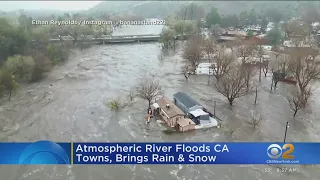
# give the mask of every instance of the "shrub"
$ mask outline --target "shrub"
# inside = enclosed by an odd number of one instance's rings
[[[32,57],[30,56],[26,56],[16,55],[12,57],[9,57],[5,63],[5,68],[9,71],[13,73],[16,77],[22,80],[30,81],[32,76],[32,73],[34,69],[35,65],[35,63]]]
[[[106,105],[113,111],[117,111],[120,110],[120,109],[125,107],[125,103],[123,103],[123,101],[119,98],[115,98],[117,99],[112,99],[108,102],[107,103]]]
[[[70,50],[69,49],[67,46],[68,45],[59,44],[61,45],[51,44],[47,47],[48,58],[54,63],[52,64],[58,64],[65,61],[68,58]]]
[[[16,79],[12,72],[6,69],[1,69],[0,72],[0,92],[1,94],[7,92],[9,93],[9,101],[11,98],[12,92],[18,88],[18,82],[17,84]]]

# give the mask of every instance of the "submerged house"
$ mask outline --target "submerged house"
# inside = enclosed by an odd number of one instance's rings
[[[197,126],[194,128],[197,129],[212,127],[217,126],[218,124],[217,120],[212,117],[214,116],[210,113],[197,102],[189,96],[186,94],[182,92],[177,92],[179,93],[174,94],[174,104],[178,106]]]
[[[173,127],[180,131],[186,131],[195,129],[195,123],[190,119],[185,117],[185,113],[174,104],[173,103],[171,100],[165,97],[164,97],[160,99],[153,104],[154,110],[155,115],[160,115],[165,122],[168,126]]]
[[[197,102],[189,96],[186,94],[182,92],[178,92],[173,95],[173,100],[174,104],[180,108],[184,113],[184,114],[188,115],[189,113],[190,112],[197,109],[203,109],[203,107]]]

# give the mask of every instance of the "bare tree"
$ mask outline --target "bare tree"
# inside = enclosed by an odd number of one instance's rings
[[[250,89],[250,85],[251,85],[250,83],[254,75],[254,70],[252,65],[248,63],[244,63],[246,64],[242,64],[241,67],[242,70],[241,70],[244,76],[247,90],[248,92]]]
[[[262,70],[265,76],[266,77],[268,73],[269,67],[269,60],[264,60],[262,63]]]
[[[262,45],[259,45],[257,52],[257,54],[259,58],[259,82],[261,82],[262,70],[263,65],[264,65],[262,60],[263,60],[264,51],[262,47]]]
[[[232,53],[229,53],[227,48],[219,48],[218,52],[217,50],[216,52],[215,59],[215,63],[214,63],[212,68],[213,70],[213,74],[215,78],[216,78],[218,82],[219,80],[223,75],[228,73],[229,72],[232,65],[234,61],[234,59],[232,55]]]
[[[290,109],[293,110],[294,113],[293,116],[296,116],[297,112],[302,108],[304,107],[307,102],[307,101],[311,95],[311,90],[309,89],[303,92],[295,92],[291,93],[291,95],[287,97],[287,102],[289,106]]]
[[[290,62],[290,56],[289,56],[286,54],[280,54],[276,56],[278,57],[277,58],[270,62],[269,67],[272,75],[271,90],[272,90],[273,86],[276,90],[278,82],[290,73],[290,68],[289,70]]]
[[[258,92],[258,87],[256,85],[255,93],[255,97],[254,104],[256,105],[257,104]]]
[[[255,110],[253,110],[251,115],[251,119],[250,124],[251,124],[253,128],[255,128],[262,122],[263,118],[261,113]]]
[[[295,48],[290,52],[290,57],[291,59],[289,68],[293,75],[296,79],[298,85],[301,92],[302,93],[308,89],[308,87],[313,80],[320,80],[320,64],[315,62],[315,58],[318,54],[318,51],[310,48]]]
[[[188,61],[192,67],[193,68],[193,72],[195,71],[200,62],[200,58],[201,59],[203,55],[202,50],[203,41],[202,37],[198,36],[192,36],[188,41],[185,47],[184,48],[183,55],[182,55],[184,59]]]
[[[227,98],[230,105],[232,105],[234,100],[234,99],[247,95],[249,91],[248,91],[246,83],[245,76],[243,70],[244,69],[239,66],[235,66],[235,67],[231,69],[229,73],[224,75],[220,80],[216,82],[215,87],[219,93],[226,97]]]
[[[191,74],[190,69],[188,65],[185,65],[181,67],[181,72],[184,76],[186,80],[187,81],[188,81],[188,77],[189,78]]]
[[[138,85],[137,90],[137,95],[141,98],[146,99],[148,102],[148,107],[150,108],[151,103],[156,97],[161,96],[165,93],[164,92],[162,85],[161,85],[159,80],[155,80],[154,78],[149,78],[145,79]]]
[[[231,136],[236,132],[237,128],[229,125],[227,127],[230,137]]]
[[[236,48],[235,52],[237,56],[237,57],[241,58],[242,63],[246,63],[248,62],[248,58],[253,54],[255,47],[251,45],[243,44],[242,44]]]
[[[208,57],[209,63],[211,63],[211,55],[214,54],[217,48],[215,44],[215,40],[211,35],[209,38],[205,40],[204,45],[205,51]]]

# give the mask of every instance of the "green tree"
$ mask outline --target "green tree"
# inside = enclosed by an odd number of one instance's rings
[[[241,12],[239,16],[239,23],[242,27],[243,26],[248,24],[248,12],[246,11],[242,12]]]
[[[20,15],[19,18],[19,27],[26,32],[30,32],[32,28],[32,18],[30,17],[25,16],[27,15]]]
[[[206,21],[207,25],[211,26],[212,25],[219,24],[221,19],[221,18],[219,14],[217,9],[215,8],[211,8],[210,12],[208,13],[206,17]]]
[[[18,88],[18,83],[16,81],[15,77],[10,71],[5,69],[1,69],[0,72],[0,86],[1,92],[6,91],[10,94],[9,95],[8,99],[11,100],[11,98],[12,92]]]
[[[16,77],[22,80],[31,81],[32,73],[34,69],[35,65],[35,63],[32,57],[30,56],[26,56],[16,55],[12,57],[9,57],[5,63],[5,65],[4,67],[9,71]]]
[[[257,15],[254,9],[251,9],[251,10],[248,15],[248,20],[251,25],[253,25],[257,23]]]
[[[267,39],[270,45],[277,46],[277,45],[281,45],[282,43],[283,38],[282,33],[279,28],[274,28],[273,30],[269,31],[269,33],[267,35]]]
[[[252,30],[248,30],[247,35],[249,37],[253,37],[254,35]]]
[[[218,25],[220,24],[215,24],[217,25],[212,25],[211,28],[211,32],[214,37],[218,37],[219,35],[223,33],[223,29]]]
[[[232,26],[234,27],[239,25],[239,19],[237,15],[234,14],[232,15],[223,16],[220,21],[220,23],[221,27],[225,27],[224,28],[228,27],[232,27]]]
[[[26,45],[28,41],[28,39],[25,33],[19,29],[10,25],[8,21],[4,18],[0,18],[0,62],[6,59],[10,56],[12,56],[16,54],[22,54],[25,50]]]
[[[172,47],[174,43],[175,39],[175,31],[170,28],[165,27],[162,31],[162,33],[160,35],[160,41],[162,45],[163,50],[164,49],[168,49]]]
[[[264,32],[265,32],[266,28],[267,30],[268,21],[266,17],[263,17],[261,21],[261,31]]]

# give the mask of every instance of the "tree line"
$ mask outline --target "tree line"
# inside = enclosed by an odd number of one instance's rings
[[[269,61],[263,59],[264,51],[261,42],[255,41],[238,40],[226,43],[216,43],[214,36],[204,39],[203,36],[195,35],[191,37],[185,44],[182,55],[185,60],[185,65],[182,67],[181,72],[187,80],[191,74],[194,74],[199,64],[205,61],[203,59],[206,55],[206,61],[215,63],[209,68],[213,71],[214,82],[208,80],[219,93],[226,97],[230,105],[233,105],[235,99],[254,93],[258,94],[258,87],[263,73],[266,77],[269,73],[272,78],[270,90],[275,90],[279,81],[284,78],[289,76],[294,77],[297,83],[297,89],[289,94],[286,100],[293,111],[295,116],[300,108],[306,107],[308,101],[311,96],[313,87],[315,81],[320,80],[320,63],[315,59],[319,54],[316,41],[312,38],[310,29],[307,22],[304,22],[305,26],[301,25],[302,21],[294,21],[290,24],[296,24],[287,27],[287,31],[292,35],[294,34],[293,47],[282,48],[278,45],[275,45],[272,52],[275,57]],[[261,60],[257,63],[258,67],[252,65],[251,61],[254,56]],[[257,96],[255,102],[257,104]]]
[[[25,15],[20,15],[17,21],[10,21],[6,18],[0,17],[0,95],[8,94],[9,100],[13,91],[17,89],[18,85],[25,82],[30,83],[41,80],[44,74],[52,69],[53,66],[64,62],[68,58],[72,48],[77,47],[84,48],[89,46],[78,40],[85,39],[88,35],[93,35],[95,38],[112,33],[112,27],[107,26],[73,25],[36,25],[32,24],[32,18]],[[57,20],[67,20],[80,18],[78,14],[71,16],[68,13],[63,16],[57,17]],[[60,36],[71,36],[74,41],[71,43],[66,43]],[[57,38],[61,41],[57,43],[51,43],[50,38]]]

